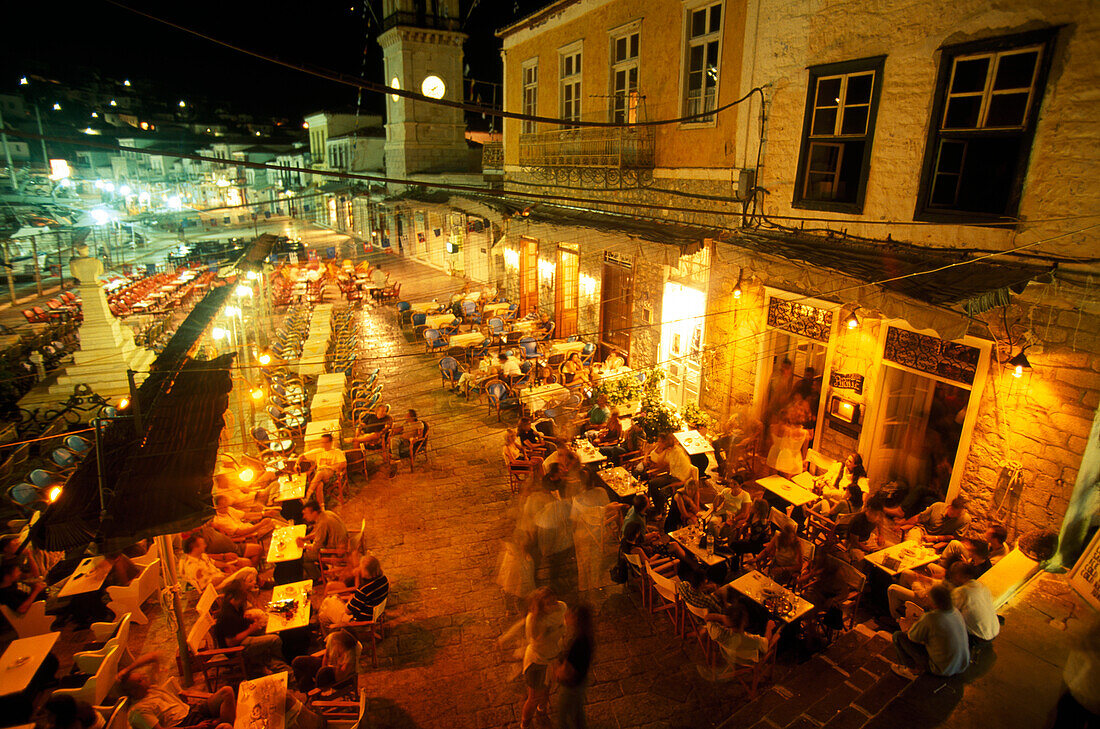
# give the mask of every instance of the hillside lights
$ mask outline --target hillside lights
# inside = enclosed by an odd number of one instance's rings
[[[860,324],[860,319],[856,316],[856,312],[860,307],[856,304],[853,308],[850,314],[845,320],[845,325],[850,331],[858,328]]]

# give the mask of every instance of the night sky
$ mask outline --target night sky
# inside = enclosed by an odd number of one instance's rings
[[[100,0],[87,0],[77,3],[14,2],[6,5],[7,34],[0,52],[3,68],[0,90],[12,91],[31,60],[50,64],[56,76],[76,74],[80,69],[97,70],[105,76],[148,81],[169,97],[205,96],[215,103],[229,102],[239,110],[294,118],[321,108],[354,107],[356,90],[254,59],[141,17]],[[135,7],[226,41],[292,62],[358,75],[362,69],[363,49],[367,48],[367,78],[381,82],[381,49],[374,40],[379,28],[369,13],[365,23],[362,3],[325,1],[305,2],[234,0],[191,0],[181,3],[154,3],[133,1]],[[470,77],[490,81],[500,80],[499,40],[493,34],[496,29],[546,4],[549,0],[480,0],[470,13],[471,0],[463,0],[463,15],[471,13],[464,29],[470,36],[465,52]],[[363,93],[364,109],[381,110],[381,99],[375,94]],[[376,15],[381,16],[381,0],[371,1]]]

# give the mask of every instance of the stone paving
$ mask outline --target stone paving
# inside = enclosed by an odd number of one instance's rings
[[[364,520],[368,543],[391,581],[384,640],[380,642],[377,670],[365,661],[361,680],[369,698],[367,727],[434,727],[490,729],[516,726],[523,695],[518,662],[497,640],[520,616],[511,610],[495,582],[503,540],[513,531],[520,503],[510,492],[500,458],[503,428],[516,417],[506,413],[503,424],[483,405],[465,401],[441,387],[436,359],[400,332],[392,305],[360,312],[363,366],[380,368],[384,401],[390,403],[396,417],[412,406],[430,426],[429,462],[419,461],[413,473],[405,460],[397,475],[352,473],[348,502],[337,509],[351,529]],[[954,682],[926,678],[910,684],[890,672],[888,635],[863,626],[839,638],[828,650],[798,665],[795,650],[782,656],[773,682],[752,702],[738,683],[708,683],[695,669],[702,656],[694,643],[679,638],[663,616],[646,614],[635,589],[611,584],[602,569],[603,583],[582,596],[595,608],[597,649],[588,701],[589,724],[610,729],[673,727],[826,727],[1039,726],[1057,697],[1067,641],[1062,629],[1079,627],[1081,611],[1062,580],[1051,577],[1022,594],[1007,611],[1008,624],[981,668]],[[441,272],[386,255],[385,266],[403,286],[403,298],[413,301],[447,296],[460,285]],[[157,648],[174,653],[171,633],[154,605],[150,626],[135,626],[133,653]],[[577,603],[575,569],[561,599]]]

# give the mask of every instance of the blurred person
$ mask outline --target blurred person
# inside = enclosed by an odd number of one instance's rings
[[[46,584],[42,581],[25,582],[22,567],[18,562],[10,562],[0,566],[0,604],[5,605],[19,615],[24,615],[29,611],[34,602],[45,599]]]
[[[223,494],[215,497],[215,514],[209,522],[211,526],[231,538],[248,537],[262,538],[270,534],[275,528],[275,521],[269,517],[259,518],[230,506],[228,497]]]
[[[700,510],[700,501],[698,477],[693,473],[688,478],[673,494],[663,528],[666,533],[670,533],[688,525],[693,524],[697,521]]]
[[[307,694],[315,689],[326,691],[349,683],[357,676],[358,668],[356,661],[359,643],[348,630],[332,630],[324,640],[324,649],[313,654],[295,657],[291,663],[295,681],[299,690]]]
[[[231,729],[236,715],[236,701],[234,687],[224,686],[211,694],[197,705],[191,706],[177,693],[167,690],[166,686],[170,678],[158,684],[159,674],[164,655],[154,652],[143,655],[118,672],[117,681],[120,691],[132,701],[129,716],[129,722],[133,729]],[[152,667],[150,671],[143,670],[148,666]]]
[[[771,508],[767,501],[762,498],[753,500],[748,518],[740,529],[731,529],[723,540],[728,550],[734,557],[734,571],[740,571],[745,554],[756,556],[769,544],[773,537],[774,527],[770,519],[770,512]],[[732,528],[733,513],[727,512],[726,519]]]
[[[183,555],[179,564],[180,575],[200,593],[205,589],[207,584],[213,584],[216,590],[221,591],[230,583],[238,579],[249,579],[254,583],[258,582],[258,572],[247,559],[241,558],[235,562],[218,564],[206,552],[206,541],[200,534],[191,534],[183,540]]]
[[[349,543],[348,531],[342,521],[335,512],[325,509],[316,501],[307,501],[303,506],[303,518],[311,527],[305,536],[296,538],[297,546],[303,550],[303,564],[306,575],[315,580],[321,577],[320,550],[333,550],[340,554],[346,554]]]
[[[557,721],[557,729],[586,729],[587,725],[585,714],[585,697],[589,673],[594,651],[594,634],[591,609],[588,605],[580,604],[567,611],[565,618],[565,623],[569,637],[561,659],[556,665],[555,676],[558,682]]]
[[[253,677],[290,670],[283,657],[281,637],[276,634],[265,634],[266,620],[262,611],[247,609],[248,594],[240,583],[234,582],[226,587],[212,632],[216,642],[221,648],[244,646],[243,656],[248,676]]]
[[[712,680],[719,680],[731,674],[740,665],[756,663],[768,650],[775,627],[774,621],[768,621],[764,635],[760,636],[747,632],[749,615],[743,604],[738,600],[730,603],[722,612],[708,614],[705,618],[705,628],[708,634],[717,644],[726,660],[725,671],[715,672],[708,676],[708,671],[699,666],[699,673]]]
[[[535,588],[534,573],[534,560],[532,553],[534,546],[534,538],[531,532],[517,527],[509,539],[504,541],[500,565],[496,581],[504,593],[506,604],[510,612],[518,612],[523,601]]]
[[[908,631],[896,631],[893,635],[893,641],[897,656],[897,662],[891,666],[893,671],[904,678],[915,680],[919,673],[928,672],[934,675],[948,677],[962,673],[969,666],[970,658],[966,626],[959,611],[954,607],[950,588],[943,584],[937,584],[930,590],[929,595],[933,609],[924,613]]]
[[[297,458],[299,464],[306,462],[312,464],[314,471],[306,490],[304,498],[308,500],[312,499],[321,504],[325,504],[324,491],[326,485],[331,486],[342,476],[346,475],[347,465],[346,455],[342,449],[334,447],[334,439],[330,433],[323,433],[320,438],[320,447],[305,452]]]
[[[971,518],[966,508],[967,499],[961,495],[956,497],[950,503],[936,502],[911,518],[899,520],[896,525],[903,530],[908,529],[907,540],[929,544],[941,551],[969,525]]]
[[[801,543],[796,534],[797,526],[793,521],[788,521],[772,538],[759,555],[746,561],[756,568],[766,568],[766,574],[778,583],[786,585],[793,584],[803,572],[805,558]]]
[[[102,729],[105,724],[102,716],[86,701],[76,699],[72,696],[67,694],[54,694],[48,698],[42,708],[46,718],[47,729]]]
[[[391,457],[390,478],[396,477],[397,463],[401,459],[410,455],[412,443],[423,437],[425,425],[419,418],[415,410],[409,409],[403,422],[393,427],[390,442]]]
[[[549,686],[548,667],[561,655],[565,630],[565,616],[567,608],[564,602],[558,601],[553,592],[546,587],[535,589],[529,599],[529,608],[524,623],[526,646],[523,656],[523,675],[527,695],[521,711],[521,729],[527,729],[532,725],[536,712],[548,716]]]

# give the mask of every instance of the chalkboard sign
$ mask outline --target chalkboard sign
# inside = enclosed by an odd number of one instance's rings
[[[1093,537],[1085,551],[1079,559],[1070,575],[1070,583],[1095,609],[1100,609],[1100,530]]]
[[[859,374],[845,374],[833,371],[830,375],[830,386],[839,389],[851,390],[858,394],[862,394],[864,385],[864,376]]]

